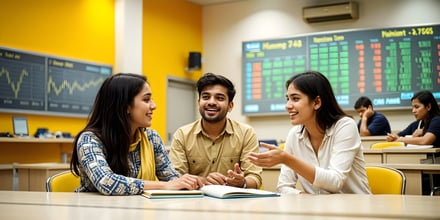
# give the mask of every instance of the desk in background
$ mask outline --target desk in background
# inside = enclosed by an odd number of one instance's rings
[[[51,138],[43,139],[30,137],[10,138],[4,137],[0,137],[0,164],[25,163],[35,163],[56,162],[60,163],[63,162],[67,162],[70,157],[71,151],[72,153],[73,138]]]
[[[363,147],[363,149],[370,149],[371,145],[375,143],[382,142],[386,141],[386,136],[362,136],[361,139],[361,143]]]
[[[280,165],[278,165],[276,166],[267,168],[263,168],[263,171],[261,176],[262,178],[262,182],[264,189],[265,190],[275,192],[277,192],[277,185],[279,177],[280,171]]]
[[[46,191],[46,182],[47,178],[53,175],[70,169],[70,164],[64,163],[36,163],[34,164],[14,164],[14,168],[18,176],[18,190],[23,191]]]
[[[363,149],[363,153],[365,162],[370,163],[384,163],[385,159],[384,158],[384,154],[382,150],[383,149]]]
[[[436,163],[435,154],[440,153],[440,148],[419,149],[395,148],[386,148],[382,150],[385,155],[385,159],[384,163],[421,163],[421,160],[431,159],[430,163]]]
[[[311,218],[320,220],[347,219],[439,219],[438,210],[440,206],[440,197],[400,195],[367,195],[345,194],[319,195],[289,195],[278,197],[233,199],[218,199],[209,197],[195,198],[165,199],[150,199],[140,196],[106,196],[95,193],[57,193],[10,191],[0,191],[0,210],[2,217],[9,220],[20,219],[75,219],[79,220],[88,219],[189,219],[277,219]]]
[[[389,166],[401,170],[405,174],[406,178],[406,195],[422,195],[422,174],[440,174],[440,164],[422,164],[386,163],[388,164],[380,163],[367,163],[367,166]],[[264,189],[270,191],[277,192],[277,187],[278,177],[280,173],[280,166],[277,166],[269,168],[263,168],[262,176]],[[302,188],[299,185],[298,188]]]
[[[440,153],[440,148],[418,149],[411,149],[400,147],[398,148],[371,149],[363,149],[364,158],[367,163],[407,163],[420,164],[421,160],[425,160],[429,158],[432,158],[432,163],[436,163],[435,158],[435,154]]]
[[[0,164],[0,190],[13,190],[14,188],[14,172],[13,165],[11,164]]]
[[[374,149],[363,149],[364,154],[364,158],[367,164],[378,164],[393,167],[402,171],[407,176],[407,185],[406,194],[418,195],[422,195],[422,174],[429,174],[431,183],[432,185],[432,174],[440,174],[440,166],[436,160],[435,154],[440,153],[440,148],[416,149],[412,149],[400,147],[396,148],[390,147],[392,148]],[[431,159],[430,164],[422,164],[421,161],[426,161],[427,159]]]
[[[380,164],[367,164],[367,166],[387,166],[392,167],[401,171],[405,174],[406,180],[406,190],[405,195],[422,195],[422,174],[440,174],[440,164],[410,164],[396,163],[392,164],[392,163],[383,164],[379,163]]]

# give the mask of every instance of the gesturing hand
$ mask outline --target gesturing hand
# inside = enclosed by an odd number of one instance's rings
[[[265,167],[271,167],[281,163],[283,163],[283,154],[285,154],[285,152],[281,150],[277,147],[276,146],[265,143],[260,143],[261,146],[268,149],[268,151],[263,153],[256,153],[252,152],[248,155],[248,159],[254,164],[258,166]]]
[[[241,187],[245,186],[245,181],[244,171],[243,173],[238,163],[234,164],[234,170],[227,170],[228,176],[226,179],[226,184],[232,186]]]

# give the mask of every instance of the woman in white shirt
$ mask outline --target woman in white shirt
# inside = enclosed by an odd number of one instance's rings
[[[286,95],[287,101],[286,108],[293,126],[289,132],[286,141],[284,151],[272,145],[261,143],[262,146],[270,150],[263,153],[250,153],[248,157],[252,163],[264,167],[270,167],[282,163],[277,189],[281,194],[297,194],[301,193],[318,194],[343,193],[371,194],[366,173],[360,137],[357,128],[356,122],[341,109],[336,100],[331,86],[327,78],[320,73],[311,71],[295,75],[286,82],[287,91]],[[300,183],[304,191],[296,189],[297,183]]]

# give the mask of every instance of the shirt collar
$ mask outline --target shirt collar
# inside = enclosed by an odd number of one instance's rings
[[[231,120],[228,117],[226,120],[226,124],[225,129],[221,132],[219,136],[224,134],[225,133],[230,134],[234,134]],[[194,134],[198,134],[203,132],[202,123],[202,119],[199,119],[197,123],[196,128],[194,130]]]
[[[328,137],[333,135],[335,132],[335,124],[333,124],[330,128],[326,129],[324,135],[324,140]],[[297,131],[299,134],[299,139],[303,139],[305,138],[306,130],[304,126],[305,125],[301,125],[299,126],[298,127],[298,131]]]

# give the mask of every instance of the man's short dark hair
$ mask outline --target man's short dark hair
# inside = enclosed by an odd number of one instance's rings
[[[201,93],[206,86],[219,85],[221,85],[227,88],[228,100],[229,103],[233,101],[236,92],[235,88],[233,84],[229,79],[222,75],[211,73],[205,73],[197,82],[196,84],[199,96],[200,98]]]
[[[359,97],[357,101],[356,101],[354,105],[354,109],[358,109],[362,107],[364,107],[368,108],[370,106],[374,107],[373,106],[371,101],[368,97],[362,96],[360,97]]]

